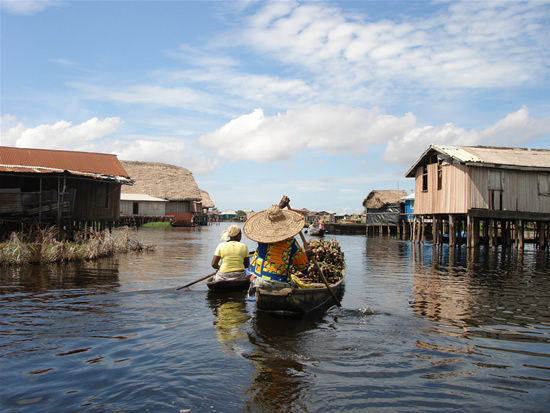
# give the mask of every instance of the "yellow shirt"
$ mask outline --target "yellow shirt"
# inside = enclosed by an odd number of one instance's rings
[[[240,271],[245,269],[244,264],[244,260],[249,254],[248,247],[243,243],[235,241],[227,241],[219,244],[214,254],[215,255],[221,257],[222,262],[219,271],[226,273],[236,271]]]

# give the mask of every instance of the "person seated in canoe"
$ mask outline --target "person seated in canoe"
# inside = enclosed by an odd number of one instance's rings
[[[272,205],[269,209],[259,212],[248,218],[243,227],[244,235],[254,241],[258,242],[258,246],[250,260],[248,271],[253,277],[251,285],[251,293],[257,287],[276,289],[290,287],[294,287],[291,275],[291,268],[306,274],[310,257],[312,254],[312,250],[305,251],[294,238],[303,228],[305,224],[305,219],[300,213],[284,209],[291,201],[284,196],[279,205]]]
[[[246,279],[248,276],[245,269],[249,266],[249,253],[248,248],[245,243],[240,242],[242,236],[240,228],[236,225],[232,225],[227,229],[222,232],[221,242],[215,250],[211,265],[214,269],[218,270],[214,276],[213,281],[231,280],[240,279]]]

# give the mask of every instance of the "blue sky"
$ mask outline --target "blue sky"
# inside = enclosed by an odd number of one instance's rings
[[[185,167],[192,172],[199,187],[209,193],[217,208],[223,211],[243,209],[263,210],[287,194],[293,207],[353,213],[362,211],[362,200],[374,189],[402,189],[411,193],[415,183],[403,175],[430,144],[510,146],[550,149],[550,2],[490,1],[302,1],[47,1],[1,0],[1,145],[8,146],[113,153],[120,159],[162,162]]]

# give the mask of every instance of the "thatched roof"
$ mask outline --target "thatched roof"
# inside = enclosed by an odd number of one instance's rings
[[[402,197],[406,196],[407,192],[403,190],[372,190],[369,194],[364,200],[362,205],[367,208],[372,209],[378,209],[392,203],[398,203]]]
[[[214,208],[215,206],[210,197],[208,193],[209,192],[203,191],[205,190],[200,189],[200,193],[202,198],[202,208]]]
[[[128,174],[135,182],[133,186],[123,185],[122,190],[123,193],[141,194],[146,194],[154,197],[161,198],[171,201],[195,201],[200,202],[202,199],[200,191],[191,172],[184,168],[172,165],[161,163],[134,161],[120,161]]]

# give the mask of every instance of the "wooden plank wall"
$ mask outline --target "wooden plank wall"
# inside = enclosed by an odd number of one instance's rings
[[[550,213],[550,196],[538,194],[538,172],[518,171],[501,169],[502,175],[502,210],[526,212],[546,213]],[[495,171],[495,169],[483,168],[472,168],[472,208],[478,208],[487,209],[488,205],[489,187],[488,187],[490,171]]]
[[[418,168],[416,172],[415,183],[415,214],[435,214],[446,213],[461,214],[468,212],[470,201],[470,183],[468,173],[468,168],[464,165],[448,165],[442,166],[442,189],[438,191],[438,164],[430,164],[428,167],[428,191],[422,191],[422,168]]]

